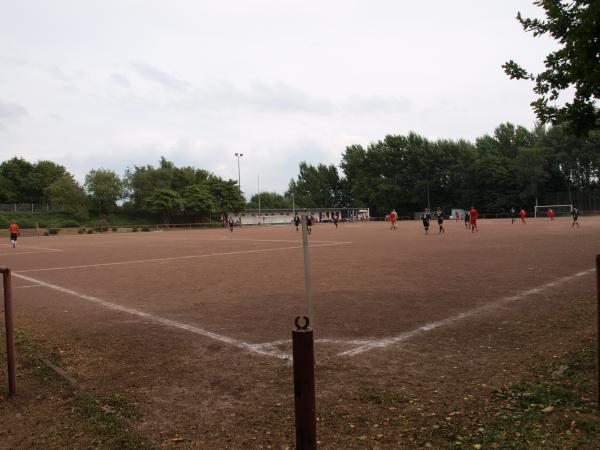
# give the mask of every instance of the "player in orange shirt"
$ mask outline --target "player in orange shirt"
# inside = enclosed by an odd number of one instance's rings
[[[527,213],[525,209],[521,209],[520,211],[520,215],[522,223],[525,224],[526,222],[525,218]]]
[[[551,207],[548,211],[548,214],[550,218],[550,221],[554,221],[555,212]]]
[[[469,212],[470,225],[472,232],[478,231],[477,223],[478,213],[474,206],[472,206]]]
[[[19,226],[15,223],[11,223],[9,226],[10,239],[13,247],[14,249],[16,246],[17,239],[20,232]]]

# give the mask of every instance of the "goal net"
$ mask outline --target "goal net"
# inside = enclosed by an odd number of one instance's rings
[[[556,217],[563,216],[570,216],[572,209],[572,205],[536,205],[535,208],[534,217],[549,217],[550,210],[554,211]]]

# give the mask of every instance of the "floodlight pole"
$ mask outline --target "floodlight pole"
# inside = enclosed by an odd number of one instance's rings
[[[238,170],[238,186],[241,193],[241,185],[240,166],[240,157],[244,157],[243,153],[236,153],[234,154],[237,158]]]

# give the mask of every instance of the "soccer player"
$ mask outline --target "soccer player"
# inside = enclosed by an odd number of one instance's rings
[[[426,236],[428,233],[429,228],[430,224],[430,213],[428,208],[425,208],[424,214],[422,216],[422,220]]]
[[[522,208],[520,211],[520,217],[523,224],[527,223],[526,222],[526,217],[527,213],[525,209]]]
[[[473,205],[469,211],[470,225],[472,232],[478,231],[477,223],[478,213],[478,212]]]
[[[550,221],[554,221],[555,212],[551,207],[548,211],[548,216],[550,217]]]
[[[460,213],[461,212],[457,211],[455,213],[455,222],[458,222],[460,218]]]
[[[235,221],[232,215],[230,218],[229,216],[228,223],[230,232],[232,233],[234,228],[235,222]]]
[[[398,216],[397,212],[395,210],[393,208],[389,215],[390,222],[391,224],[391,228],[389,229],[393,230],[397,229],[397,225],[396,224]]]
[[[464,218],[465,229],[469,229],[470,225],[470,213],[468,209],[465,209],[465,213]]]
[[[338,213],[334,213],[333,216],[333,222],[336,228],[338,228],[338,223],[339,219],[338,217]]]
[[[571,214],[573,219],[572,228],[573,228],[576,224],[577,228],[579,228],[578,218],[579,214],[579,212],[578,208],[574,207],[572,208]]]
[[[14,222],[9,225],[9,230],[11,243],[13,248],[17,247],[16,246],[17,239],[20,232],[19,226],[15,223]]]
[[[296,213],[293,220],[295,226],[297,231],[299,231],[300,219],[299,215]]]
[[[309,234],[311,234],[312,229],[313,217],[311,213],[309,211],[306,216],[307,232]]]
[[[513,206],[510,210],[511,224],[515,224],[514,223],[516,219],[516,211],[514,207]]]
[[[435,213],[435,216],[437,220],[439,227],[439,232],[440,234],[445,233],[445,230],[443,226],[444,219],[443,214],[441,207],[438,207]]]

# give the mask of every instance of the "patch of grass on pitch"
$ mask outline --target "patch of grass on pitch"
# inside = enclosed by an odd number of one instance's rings
[[[83,394],[77,396],[75,400],[75,407],[87,420],[93,427],[98,435],[102,437],[102,445],[111,448],[134,449],[152,449],[152,447],[142,438],[131,433],[127,424],[128,419],[134,419],[139,417],[139,413],[124,398],[113,395],[97,399],[89,395]]]
[[[597,414],[594,403],[595,361],[595,351],[590,347],[572,354],[560,363],[540,368],[537,381],[517,383],[495,392],[493,404],[481,415],[490,418],[477,429],[466,430],[462,434],[453,436],[449,448],[454,450],[480,448],[522,449],[529,448],[589,448],[589,443],[600,443],[600,418]]]

